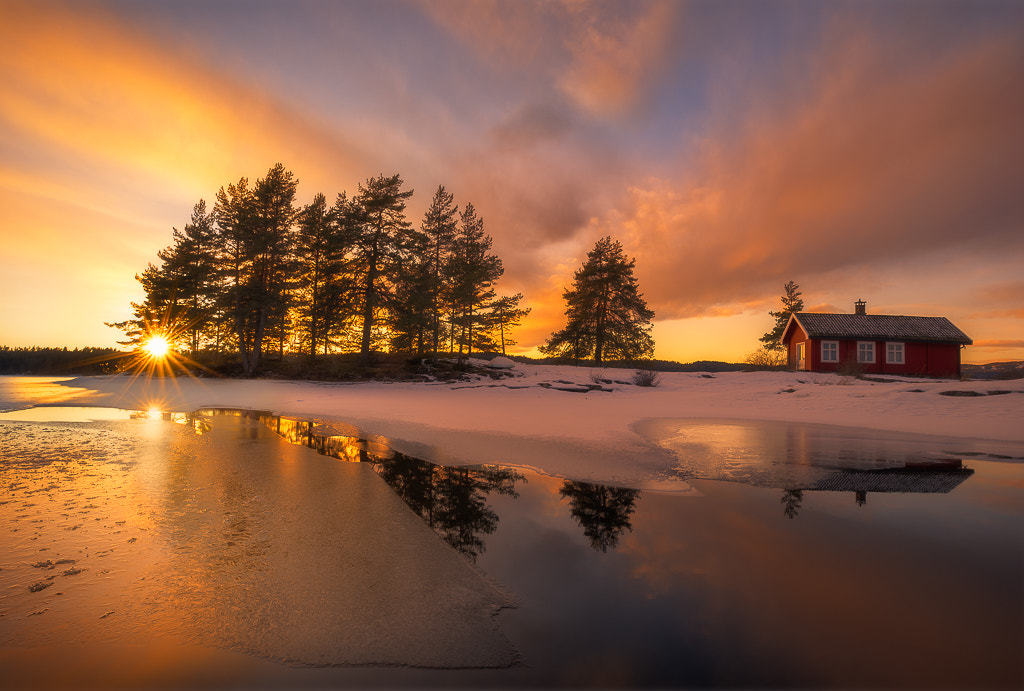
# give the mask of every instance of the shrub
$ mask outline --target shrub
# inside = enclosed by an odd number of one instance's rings
[[[656,387],[660,382],[661,373],[648,367],[640,367],[635,370],[633,377],[633,383],[638,386],[647,387]]]
[[[755,370],[772,369],[784,369],[788,364],[788,356],[786,350],[775,350],[762,347],[752,353],[745,358],[745,362],[750,368]]]

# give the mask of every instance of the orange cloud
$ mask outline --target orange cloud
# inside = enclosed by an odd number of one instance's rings
[[[1013,31],[1000,39],[976,44],[931,62],[924,71],[894,68],[885,50],[857,32],[819,58],[825,66],[807,100],[778,118],[756,111],[741,138],[706,139],[702,163],[684,180],[652,179],[631,188],[626,204],[594,221],[587,233],[592,238],[608,233],[621,237],[637,259],[637,271],[647,298],[661,318],[702,315],[715,306],[751,300],[793,278],[802,284],[812,276],[826,281],[843,271],[897,271],[906,257],[951,250],[969,251],[972,259],[1024,251],[1024,197],[1018,188],[1024,174],[1024,94],[1018,76],[1024,72],[1024,46]]]
[[[364,155],[357,147],[264,93],[218,74],[213,68],[191,62],[141,36],[91,5],[32,3],[6,7],[0,38],[6,49],[0,54],[0,69],[5,75],[5,87],[0,94],[0,105],[10,126],[48,149],[74,152],[95,164],[117,166],[176,187],[199,178],[207,194],[246,171],[260,173],[284,156],[286,164],[318,179],[343,169],[354,180],[363,174],[354,167]]]
[[[572,16],[579,23],[566,41],[573,59],[559,81],[559,86],[587,111],[601,115],[614,115],[629,109],[636,102],[652,75],[661,66],[669,45],[670,33],[679,3],[663,2],[635,3],[636,16],[624,17],[593,12],[593,3],[570,4]]]

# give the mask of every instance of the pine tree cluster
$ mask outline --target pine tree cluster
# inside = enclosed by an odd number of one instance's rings
[[[173,244],[158,253],[159,265],[151,264],[138,276],[146,299],[133,305],[132,319],[112,324],[126,333],[122,345],[137,346],[154,333],[166,337],[179,351],[234,354],[246,376],[255,375],[265,352],[315,355],[356,351],[365,365],[374,352],[386,351],[416,354],[500,350],[515,343],[509,333],[530,310],[519,307],[523,295],[499,296],[494,286],[504,271],[472,203],[459,210],[452,195],[439,186],[418,230],[405,216],[406,201],[412,196],[399,175],[370,177],[351,198],[343,191],[330,206],[325,195],[317,194],[309,205],[296,207],[297,178],[279,163],[253,185],[245,178],[218,190],[212,211],[201,199],[183,230],[173,229]]]

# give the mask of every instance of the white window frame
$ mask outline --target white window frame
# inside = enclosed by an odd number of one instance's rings
[[[876,362],[876,353],[875,342],[871,341],[857,341],[857,362],[861,364],[872,364]],[[870,358],[865,356],[869,354]]]
[[[839,363],[839,345],[838,341],[821,341],[821,363]]]
[[[886,364],[905,364],[905,344],[901,342],[886,342]]]

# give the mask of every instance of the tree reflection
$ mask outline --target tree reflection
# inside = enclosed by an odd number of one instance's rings
[[[392,459],[368,459],[376,471],[413,510],[450,545],[473,560],[485,551],[485,536],[494,533],[500,518],[487,504],[487,497],[492,494],[518,497],[515,484],[526,479],[513,469],[490,466],[466,467],[443,467],[396,452]]]
[[[803,490],[790,490],[788,489],[783,491],[780,501],[784,506],[784,514],[787,518],[792,519],[798,515],[803,499]]]
[[[571,513],[589,539],[593,548],[601,552],[606,552],[617,545],[622,532],[631,530],[630,518],[635,509],[635,503],[640,493],[639,490],[566,480],[560,491],[561,496],[569,499]]]

